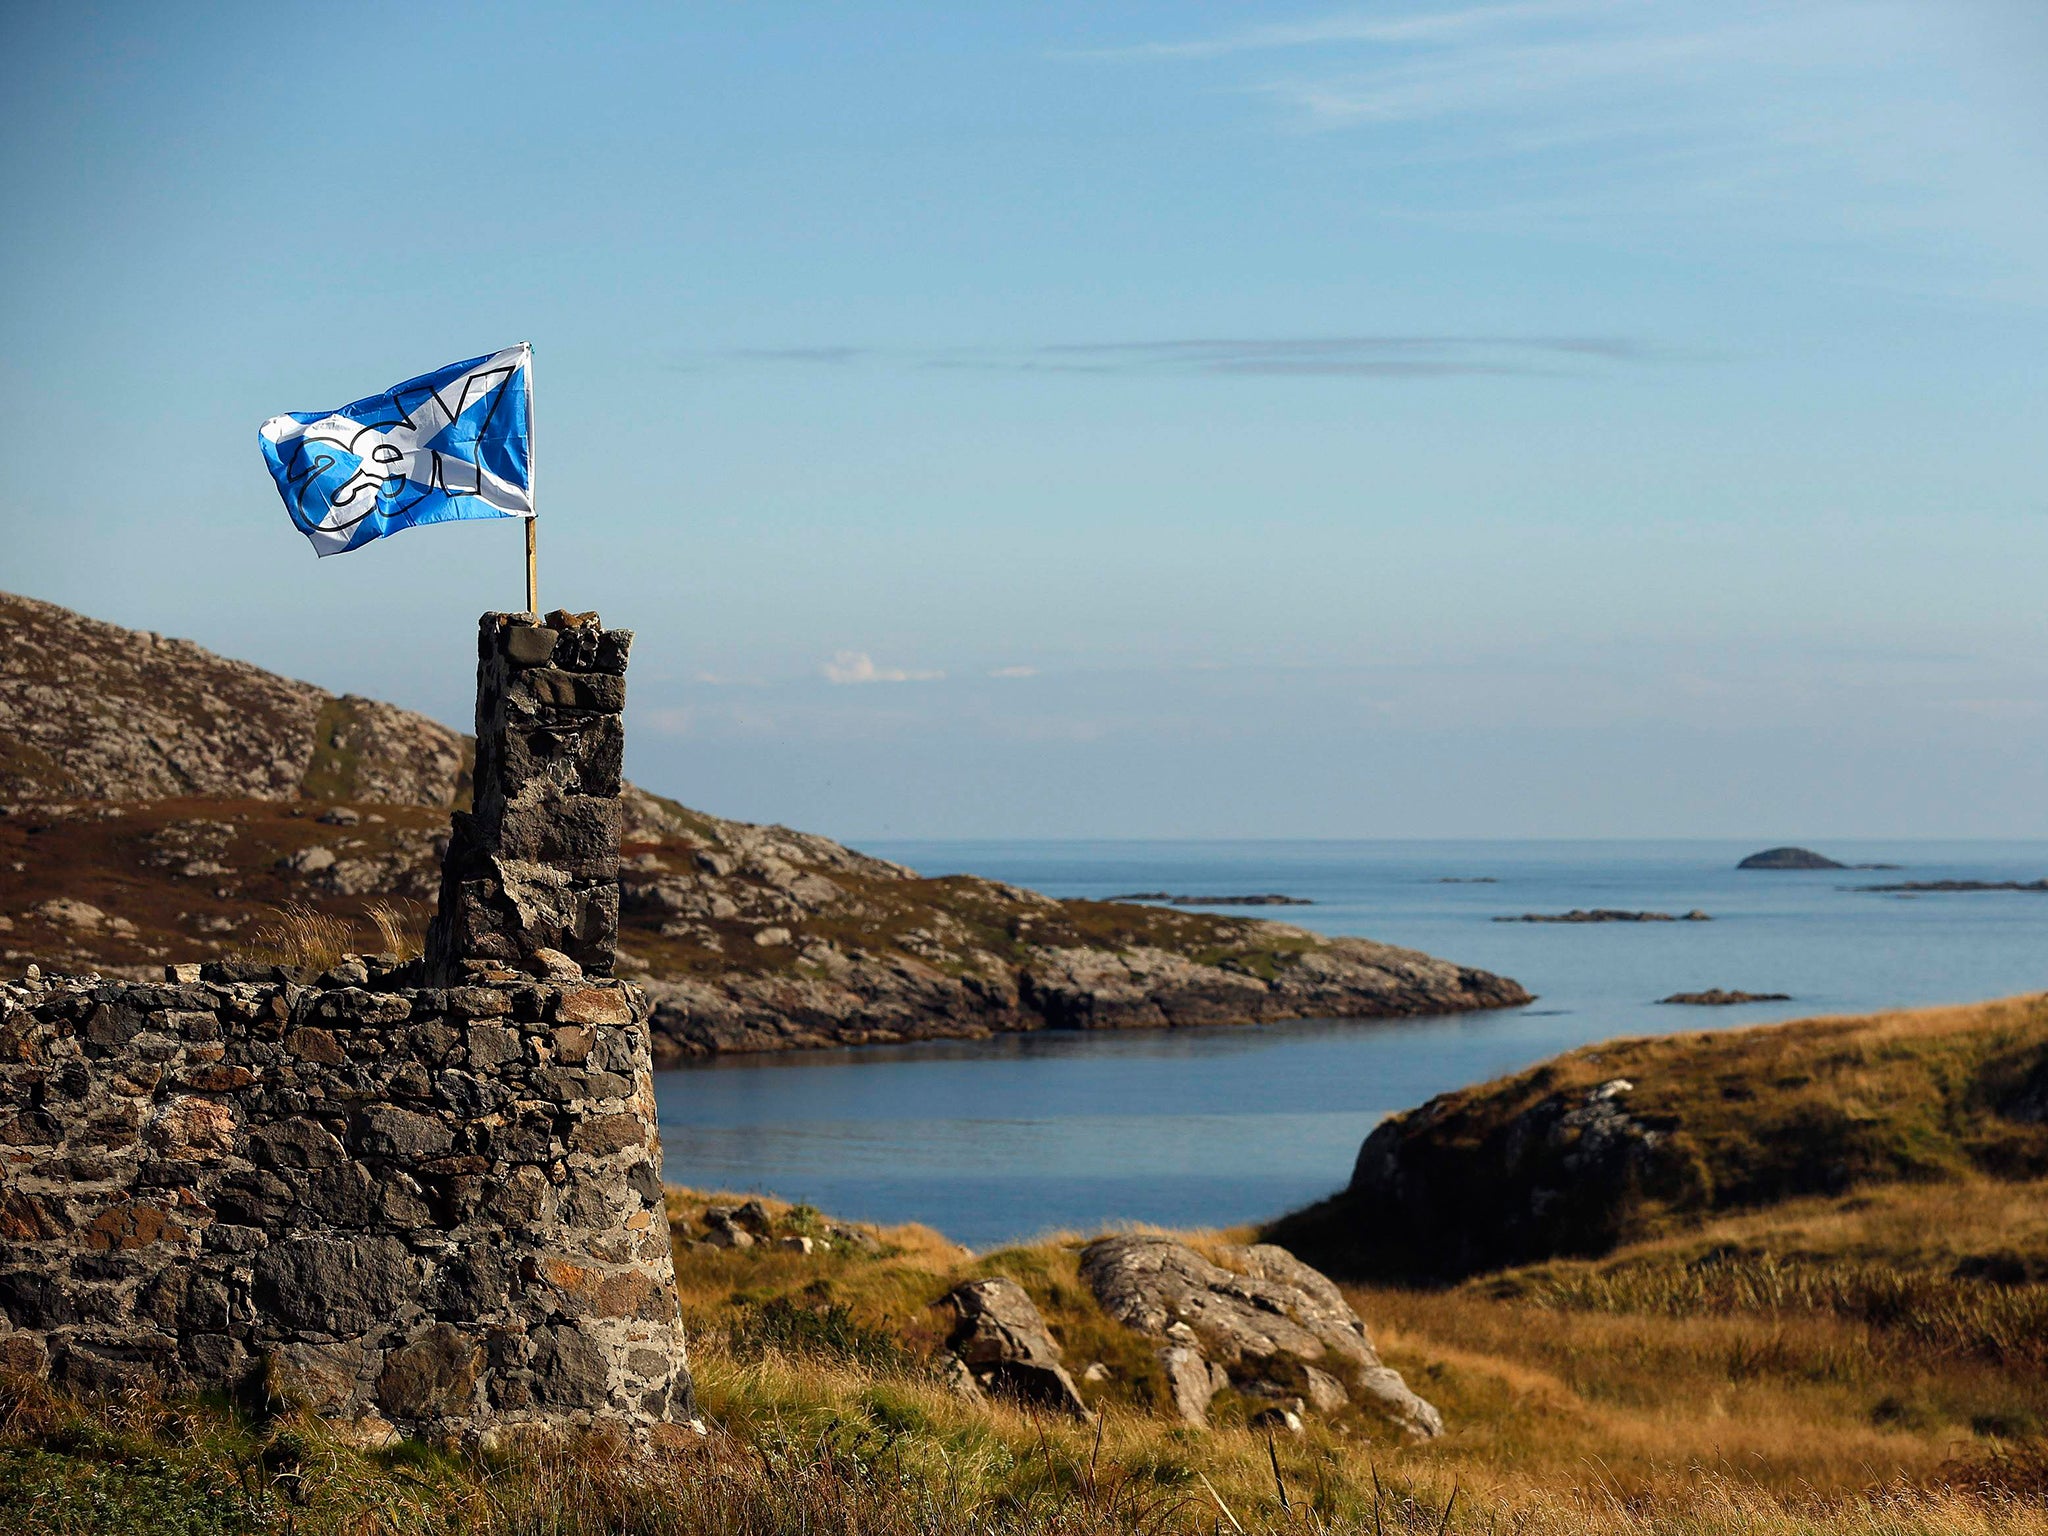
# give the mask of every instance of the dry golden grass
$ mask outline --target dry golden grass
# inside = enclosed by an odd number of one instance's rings
[[[1718,1220],[1702,1233],[1635,1246],[1605,1261],[1541,1265],[1445,1290],[1381,1286],[1350,1290],[1389,1361],[1446,1411],[1451,1432],[1432,1444],[1407,1443],[1366,1419],[1346,1415],[1276,1447],[1285,1485],[1336,1527],[1372,1530],[1376,1481],[1384,1530],[1437,1529],[1453,1487],[1461,1490],[1450,1530],[1855,1532],[2048,1529],[2028,1457],[2048,1413],[2048,1383],[2031,1365],[1961,1348],[1905,1316],[1876,1320],[1852,1287],[1823,1284],[1733,1291],[1690,1308],[1680,1277],[1730,1251],[1764,1254],[1810,1275],[1873,1269],[1892,1234],[1919,1233],[1905,1270],[1936,1289],[1957,1261],[2039,1231],[2048,1188],[1974,1181],[1938,1188],[1911,1186]],[[818,1433],[860,1422],[870,1434],[902,1433],[919,1454],[980,1466],[991,1497],[1015,1492],[1018,1447],[1038,1438],[1076,1455],[1087,1430],[961,1407],[922,1368],[951,1323],[935,1302],[959,1280],[992,1272],[1017,1277],[1046,1311],[1076,1371],[1100,1358],[1117,1379],[1083,1388],[1104,1415],[1102,1460],[1207,1501],[1203,1477],[1248,1527],[1282,1519],[1265,1441],[1227,1420],[1206,1436],[1176,1427],[1157,1411],[1161,1388],[1143,1348],[1103,1317],[1074,1276],[1079,1238],[1064,1237],[971,1257],[922,1228],[899,1228],[880,1258],[683,1249],[678,1264],[706,1407],[741,1433]],[[678,1194],[671,1203],[681,1232],[707,1197]],[[2043,1287],[1961,1286],[2037,1303]],[[746,1320],[779,1308],[772,1343]],[[1197,1247],[1242,1234],[1194,1234]],[[791,1308],[814,1321],[792,1327]]]
[[[256,928],[228,957],[238,962],[290,966],[324,972],[352,954],[388,954],[405,961],[419,956],[424,945],[425,915],[419,904],[406,901],[380,901],[367,904],[360,918],[324,910],[299,901],[272,908],[273,920]]]
[[[416,958],[423,952],[427,919],[423,906],[414,902],[394,899],[389,901],[375,901],[366,906],[365,913],[378,933],[380,942],[379,951],[404,961]]]
[[[1694,1263],[1700,1239],[1720,1248],[1797,1240],[1807,1263],[1865,1252],[1878,1233],[1927,1221],[1932,1190],[1902,1190],[1908,1204],[1815,1202],[1585,1264],[1544,1266],[1439,1292],[1376,1286],[1353,1291],[1387,1357],[1445,1409],[1452,1429],[1435,1443],[1410,1443],[1365,1420],[1343,1417],[1273,1443],[1235,1422],[1201,1433],[1160,1415],[1143,1348],[1102,1318],[1074,1278],[1075,1238],[972,1256],[923,1227],[895,1228],[809,1255],[764,1246],[738,1253],[688,1244],[704,1196],[676,1192],[679,1284],[693,1323],[693,1364],[711,1435],[648,1461],[591,1443],[508,1459],[462,1457],[419,1448],[360,1454],[308,1417],[246,1417],[217,1406],[118,1400],[82,1410],[17,1381],[0,1420],[0,1530],[497,1534],[513,1536],[804,1532],[824,1536],[1367,1536],[1517,1532],[1529,1536],[2048,1536],[2048,1465],[2037,1444],[1971,1427],[1989,1404],[2020,1415],[2044,1410],[2041,1379],[1924,1348],[1817,1309],[1678,1315],[1662,1300],[1631,1311],[1626,1287],[1592,1307],[1564,1279]],[[1018,1277],[1046,1311],[1075,1367],[1103,1358],[1118,1379],[1097,1388],[1095,1426],[958,1401],[929,1368],[951,1320],[931,1304],[961,1278],[1000,1271]],[[2045,1192],[1961,1189],[1949,1243],[1970,1252]],[[817,1213],[768,1201],[778,1231],[828,1232]]]
[[[360,928],[350,919],[298,902],[292,902],[272,909],[274,920],[259,926],[232,954],[233,959],[249,963],[288,965],[322,972],[339,963],[346,954],[362,952]]]

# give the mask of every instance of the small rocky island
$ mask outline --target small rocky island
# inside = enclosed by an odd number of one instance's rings
[[[2012,881],[1945,880],[1870,885],[1856,888],[1866,892],[1905,894],[1967,893],[1974,892],[2015,892],[2048,893],[2048,878],[2028,882]]]
[[[1736,866],[1738,870],[1801,871],[1826,870],[1839,870],[1849,867],[1811,850],[1794,846],[1781,846],[1755,853],[1741,860]]]
[[[1759,993],[1713,988],[1701,991],[1675,993],[1658,1000],[1661,1005],[1713,1006],[1727,1006],[1792,1000],[1788,993]]]
[[[1314,904],[1312,900],[1275,893],[1233,895],[1196,895],[1176,894],[1161,891],[1129,893],[1113,896],[1109,900],[1123,902],[1163,903],[1183,907],[1234,906],[1305,906]]]
[[[1493,921],[1500,923],[1567,924],[1673,922],[1703,922],[1712,920],[1710,915],[1696,908],[1680,915],[1651,911],[1634,911],[1615,909],[1574,909],[1566,912],[1553,914],[1531,913],[1495,917]]]

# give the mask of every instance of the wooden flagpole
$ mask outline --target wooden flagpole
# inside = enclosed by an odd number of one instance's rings
[[[526,611],[538,617],[540,612],[537,591],[536,517],[530,516],[525,519],[526,581]]]

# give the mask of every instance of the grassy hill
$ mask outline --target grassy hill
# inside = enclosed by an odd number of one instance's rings
[[[821,1252],[716,1249],[694,1239],[708,1196],[673,1191],[678,1273],[709,1435],[647,1463],[594,1444],[511,1458],[465,1459],[418,1447],[363,1454],[285,1403],[60,1403],[17,1381],[0,1424],[0,1528],[34,1530],[599,1533],[808,1532],[935,1536],[975,1533],[1466,1532],[1892,1536],[1896,1533],[2048,1533],[2048,1180],[2030,1160],[2042,1000],[2021,1001],[1600,1047],[1457,1097],[1471,1127],[1506,1124],[1554,1092],[1582,1096],[1622,1065],[1640,1075],[1634,1114],[1656,1115],[1705,1170],[1687,1194],[1644,1193],[1605,1252],[1490,1267],[1455,1281],[1378,1279],[1346,1287],[1388,1362],[1445,1411],[1446,1434],[1417,1443],[1346,1411],[1270,1441],[1225,1397],[1208,1432],[1174,1421],[1147,1352],[1105,1316],[1076,1276],[1079,1241],[1062,1235],[975,1256],[918,1227],[872,1233]],[[1099,1428],[959,1400],[933,1367],[947,1321],[933,1305],[957,1280],[1009,1275],[1031,1292],[1066,1351],[1100,1417]],[[821,1231],[817,1214],[771,1204],[779,1231]]]
[[[1974,1177],[2020,1179],[2048,1177],[2048,998],[2030,997],[1989,1004],[1816,1020],[1735,1031],[1612,1041],[1576,1050],[1511,1077],[1449,1093],[1381,1124],[1363,1147],[1347,1190],[1274,1225],[1272,1235],[1330,1270],[1361,1276],[1444,1279],[1549,1257],[1601,1255],[1619,1244],[1689,1230],[1705,1220],[1804,1196],[1865,1192],[1886,1184],[1947,1184]]]

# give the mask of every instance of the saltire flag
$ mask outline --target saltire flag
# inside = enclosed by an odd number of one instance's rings
[[[460,520],[534,516],[530,344],[522,343],[494,354],[451,364],[330,412],[289,413],[266,421],[259,432],[264,457],[294,523],[322,557],[356,549],[373,540],[414,526]]]

